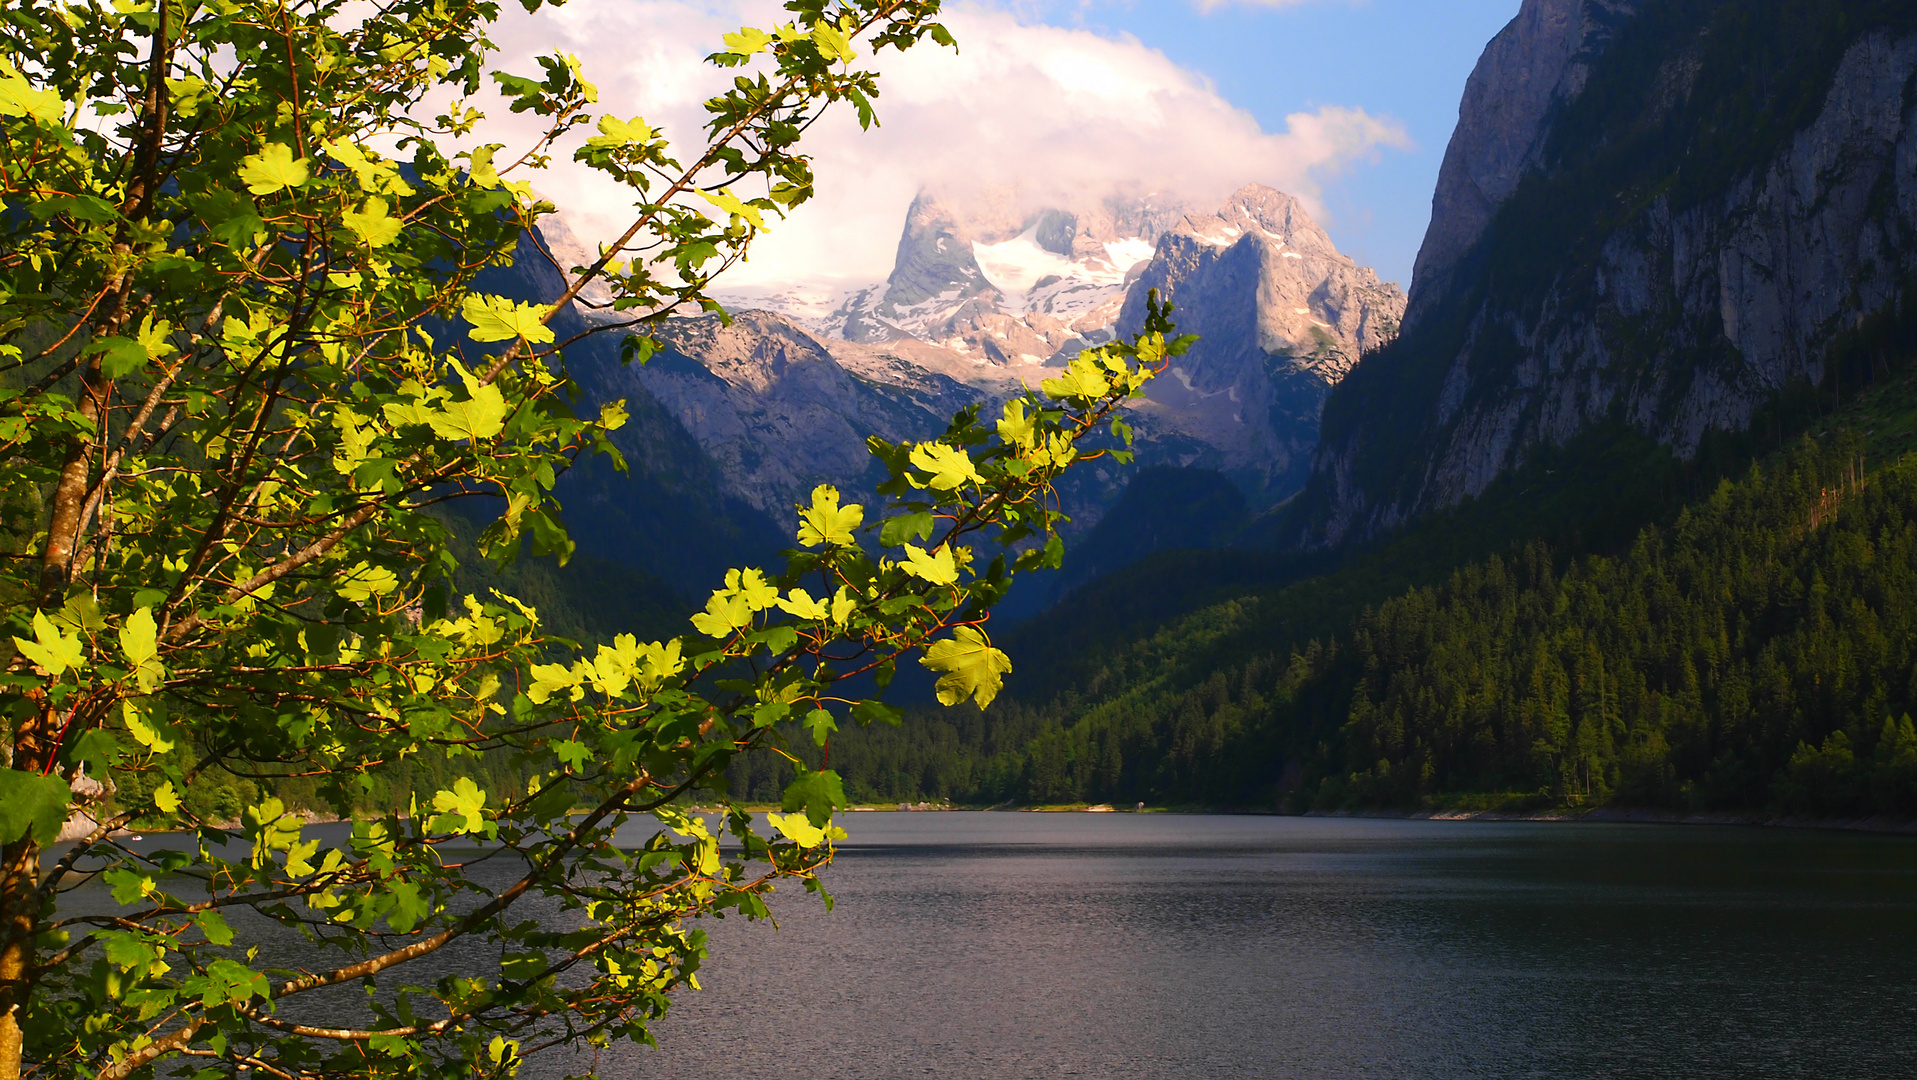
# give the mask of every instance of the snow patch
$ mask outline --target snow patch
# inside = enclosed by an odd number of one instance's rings
[[[1154,245],[1138,238],[1131,238],[1103,244],[1113,267],[1119,271],[1119,281],[1134,266],[1151,258],[1155,251]]]
[[[1071,261],[1041,247],[1035,238],[1038,227],[1034,226],[1013,239],[996,244],[972,243],[974,258],[988,282],[1003,292],[1021,294],[1027,293],[1044,277],[1056,275],[1062,277],[1074,272],[1075,266]]]

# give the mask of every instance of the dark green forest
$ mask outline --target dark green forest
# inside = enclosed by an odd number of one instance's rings
[[[1682,810],[1767,810],[1816,815],[1917,814],[1917,735],[1909,718],[1917,682],[1917,455],[1870,472],[1854,435],[1805,441],[1661,525],[1644,529],[1623,555],[1565,557],[1541,541],[1468,565],[1437,586],[1416,588],[1360,613],[1347,630],[1202,669],[1260,604],[1255,598],[1218,605],[1173,624],[1135,652],[1115,694],[1067,691],[1040,708],[1022,704],[914,716],[904,727],[841,733],[830,763],[864,799],[948,798],[965,803],[1143,802],[1287,809],[1522,809],[1615,803]],[[738,776],[744,794],[776,778]]]

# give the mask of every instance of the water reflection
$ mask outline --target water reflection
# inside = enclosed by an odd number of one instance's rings
[[[1737,829],[1103,815],[873,814],[850,817],[851,842],[829,877],[842,905],[830,916],[797,895],[778,905],[781,928],[719,923],[704,993],[685,995],[659,1031],[661,1051],[622,1051],[604,1076],[935,1077],[1888,1077],[1917,1071],[1917,840]]]
[[[1729,828],[1114,815],[848,814],[850,838],[827,880],[841,904],[831,915],[793,886],[773,898],[779,929],[734,919],[705,923],[715,942],[702,993],[685,992],[657,1033],[661,1049],[618,1047],[597,1061],[603,1077],[895,1078],[1501,1077],[1917,1077],[1917,838]],[[404,981],[429,982],[440,974],[496,970],[497,956],[470,944],[444,950]],[[527,1070],[528,1080],[551,1080],[594,1063],[543,1058]],[[363,1013],[356,989],[301,1011]],[[496,859],[483,870],[503,885],[513,868]]]

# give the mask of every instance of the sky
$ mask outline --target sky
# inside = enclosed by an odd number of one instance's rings
[[[1014,185],[1036,202],[1156,190],[1208,205],[1248,182],[1266,183],[1300,197],[1345,253],[1405,286],[1428,220],[1431,195],[1466,78],[1486,43],[1518,10],[1517,0],[955,0],[942,17],[959,41],[958,53],[927,43],[905,54],[882,54],[878,129],[861,133],[849,112],[829,117],[808,133],[804,146],[815,156],[819,195],[755,243],[751,261],[733,269],[725,288],[866,284],[888,275],[907,207],[918,189],[978,182]],[[511,5],[495,35],[507,70],[535,72],[534,55],[557,51],[577,54],[608,111],[645,120],[683,143],[698,132],[699,103],[730,77],[700,63],[727,31],[775,23],[780,11],[772,0],[575,0],[529,17]],[[618,233],[630,199],[566,161],[561,153],[550,171],[530,177],[589,245]],[[513,144],[514,121],[495,104],[488,137]]]

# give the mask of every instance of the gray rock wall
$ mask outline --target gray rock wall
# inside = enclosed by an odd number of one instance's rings
[[[1435,398],[1415,413],[1356,422],[1319,448],[1312,483],[1322,508],[1304,537],[1312,545],[1370,536],[1481,493],[1535,445],[1560,445],[1607,418],[1620,419],[1689,457],[1711,429],[1741,429],[1763,404],[1794,379],[1822,380],[1829,347],[1840,333],[1894,304],[1917,270],[1917,37],[1878,32],[1852,43],[1811,121],[1788,139],[1773,160],[1704,198],[1677,205],[1668,191],[1652,195],[1602,234],[1593,266],[1563,266],[1540,303],[1511,304],[1499,291],[1511,283],[1450,280],[1461,264],[1458,244],[1488,219],[1475,199],[1505,184],[1514,146],[1540,146],[1548,119],[1499,127],[1491,110],[1461,124],[1435,205],[1454,209],[1456,220],[1434,222],[1419,264],[1406,331],[1407,341],[1440,318],[1465,320],[1465,340],[1452,358],[1420,357],[1444,365]],[[1424,452],[1394,489],[1361,477],[1384,422],[1423,429]],[[1473,80],[1478,93],[1507,81],[1535,87],[1564,53],[1560,37],[1540,33],[1534,64],[1515,56],[1512,29],[1486,54],[1486,64],[1515,63],[1521,70],[1509,78],[1482,65]],[[1524,8],[1542,27],[1567,5],[1537,0]],[[1692,71],[1677,63],[1666,74],[1676,95],[1688,94]],[[1480,165],[1497,185],[1461,180]],[[1487,356],[1516,357],[1507,367],[1485,362]]]

